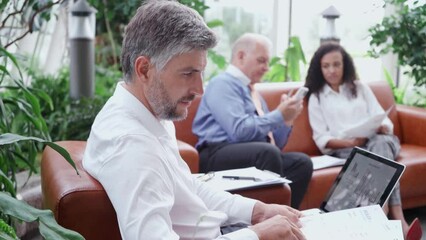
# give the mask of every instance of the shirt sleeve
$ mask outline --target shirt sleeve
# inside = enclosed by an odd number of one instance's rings
[[[251,219],[254,206],[257,200],[246,198],[236,194],[232,194],[228,192],[224,191],[219,191],[212,189],[204,183],[194,179],[194,183],[197,189],[197,194],[204,202],[209,209],[214,211],[218,211],[225,212],[228,216],[228,220],[225,225],[240,223],[251,224]]]
[[[151,144],[157,140],[146,136],[136,136],[126,136],[125,140],[121,138],[116,140],[117,147],[106,161],[98,174],[98,179],[102,184],[106,191],[115,209],[123,239],[179,239],[177,233],[173,231],[170,213],[174,203],[173,188],[173,175],[165,169],[158,153],[162,151],[159,144]],[[139,144],[150,144],[151,148],[141,148]],[[145,159],[144,164],[139,164],[141,160],[139,156],[144,156]],[[124,145],[127,147],[121,149],[118,147]]]
[[[329,130],[324,117],[323,112],[320,105],[318,97],[313,93],[309,98],[308,106],[309,120],[311,127],[313,131],[313,139],[320,151],[324,154],[330,153],[333,150],[326,148],[326,144],[332,139],[334,138]]]
[[[251,99],[248,87],[232,82],[234,81],[219,79],[216,81],[212,81],[207,88],[204,96],[206,104],[214,118],[227,134],[231,142],[265,141],[266,137],[270,131],[281,130],[283,129],[284,121],[281,114],[276,111],[269,112],[262,116],[255,115],[255,107]]]
[[[199,197],[203,200],[209,209],[215,211],[219,211],[227,213],[228,217],[227,222],[223,225],[228,225],[238,223],[251,224],[251,219],[254,206],[257,201],[224,191],[219,191],[212,189],[202,182],[201,182],[194,178],[194,183],[197,187],[197,193]],[[232,240],[230,239],[258,240],[257,234],[250,229],[246,228],[218,237],[217,239]]]

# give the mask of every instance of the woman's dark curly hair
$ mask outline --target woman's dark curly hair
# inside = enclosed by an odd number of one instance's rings
[[[356,97],[357,94],[356,89],[354,82],[357,78],[356,70],[351,56],[345,51],[343,47],[338,44],[334,43],[325,43],[320,46],[314,54],[311,60],[306,79],[305,83],[305,87],[309,88],[308,99],[312,93],[318,96],[318,93],[323,87],[326,83],[326,81],[323,75],[321,67],[321,61],[323,56],[331,52],[337,51],[341,53],[343,58],[343,82],[348,83],[351,90],[353,96]]]

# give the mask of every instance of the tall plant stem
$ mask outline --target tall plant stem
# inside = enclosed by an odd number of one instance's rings
[[[110,23],[107,17],[107,1],[105,0],[103,0],[104,6],[105,4],[104,13],[105,18],[104,16],[106,26],[109,39],[111,44],[113,60],[114,66],[116,67],[118,66],[116,52],[116,47],[111,28]]]

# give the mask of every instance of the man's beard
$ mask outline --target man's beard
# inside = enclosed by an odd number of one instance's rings
[[[171,120],[181,120],[186,118],[188,113],[186,108],[184,112],[180,113],[177,110],[178,102],[184,100],[193,100],[195,96],[194,95],[190,96],[184,97],[175,102],[171,98],[167,92],[165,87],[163,83],[160,78],[155,78],[152,83],[147,89],[145,93],[148,101],[156,117],[160,119]]]

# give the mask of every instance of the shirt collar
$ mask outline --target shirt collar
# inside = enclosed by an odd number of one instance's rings
[[[114,95],[122,102],[122,106],[126,108],[133,116],[142,121],[145,126],[152,132],[154,136],[161,137],[170,137],[172,134],[168,128],[168,122],[171,121],[164,120],[160,120],[153,115],[146,107],[142,102],[141,102],[123,86],[124,82],[119,82],[115,90]]]
[[[227,73],[236,78],[240,80],[243,84],[248,86],[251,82],[251,81],[240,69],[235,66],[231,64],[230,64],[226,70]]]
[[[323,88],[323,90],[322,90],[324,95],[335,94],[343,93],[347,89],[347,85],[348,84],[344,83],[339,86],[339,93],[336,92],[326,83]]]

